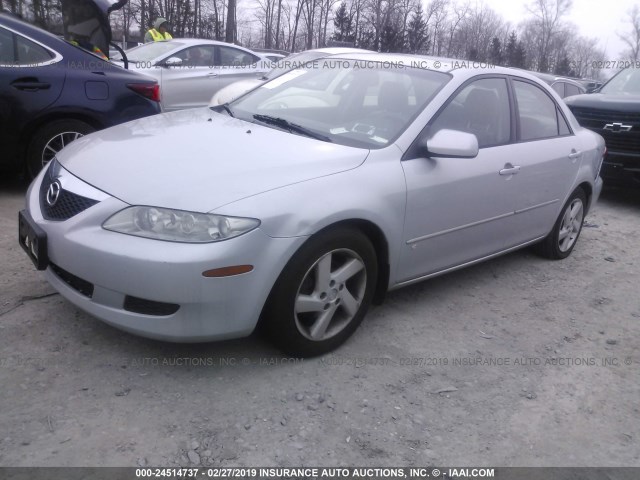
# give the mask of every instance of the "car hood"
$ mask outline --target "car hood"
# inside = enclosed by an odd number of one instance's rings
[[[567,105],[572,108],[592,108],[606,110],[615,110],[621,112],[625,112],[636,113],[640,112],[640,95],[619,95],[599,93],[592,93],[568,97],[564,99]]]
[[[152,116],[120,125],[80,138],[61,151],[57,157],[62,166],[76,176],[95,187],[132,205],[148,205],[202,212],[207,212],[243,198],[288,185],[355,168],[363,163],[369,151],[320,141],[233,118],[205,107]]]

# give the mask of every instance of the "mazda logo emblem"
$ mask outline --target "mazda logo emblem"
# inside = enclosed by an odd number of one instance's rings
[[[52,182],[49,187],[47,191],[46,198],[47,204],[50,206],[54,206],[56,203],[59,197],[61,189],[61,184],[57,181]]]

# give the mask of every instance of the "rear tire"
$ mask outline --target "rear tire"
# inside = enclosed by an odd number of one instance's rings
[[[581,233],[586,207],[586,194],[582,188],[577,188],[566,202],[550,234],[541,242],[534,247],[534,251],[541,256],[553,260],[563,259],[569,256],[573,250]]]
[[[350,337],[362,321],[372,301],[378,274],[376,252],[369,239],[360,231],[349,228],[340,228],[320,233],[307,241],[291,259],[281,274],[273,289],[265,310],[265,329],[272,342],[289,355],[300,357],[308,357],[320,355],[335,349]]]
[[[29,145],[27,153],[27,170],[30,178],[34,178],[49,161],[63,148],[74,140],[96,130],[90,125],[82,121],[74,119],[63,119],[61,120],[55,120],[43,126],[35,132]]]

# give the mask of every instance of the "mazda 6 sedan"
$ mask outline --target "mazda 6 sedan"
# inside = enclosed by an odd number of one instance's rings
[[[353,54],[297,67],[230,103],[218,107],[186,110],[145,118],[82,137],[63,149],[29,187],[26,209],[20,213],[19,242],[50,283],[74,305],[113,326],[138,335],[171,341],[198,342],[247,336],[259,325],[283,351],[296,356],[317,356],[338,347],[355,331],[372,303],[381,301],[385,292],[528,246],[553,260],[568,257],[576,245],[584,218],[603,188],[599,173],[605,148],[601,137],[581,127],[553,89],[529,74],[504,68],[474,69],[463,63],[397,55]]]

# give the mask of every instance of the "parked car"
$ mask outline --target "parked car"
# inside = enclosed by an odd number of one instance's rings
[[[25,168],[32,177],[63,147],[78,138],[93,131],[160,112],[158,84],[155,80],[140,74],[124,70],[83,48],[8,14],[0,14],[0,151],[0,167],[8,169]],[[65,13],[66,28],[81,24],[90,26],[95,36],[85,38],[87,45],[90,41],[107,49],[111,34],[107,19],[107,5],[102,2],[87,2],[87,4],[78,3],[73,11]],[[93,16],[88,19],[82,12],[88,12]],[[74,17],[72,13],[79,14],[80,18]],[[75,38],[81,39],[77,32]]]
[[[600,89],[603,85],[604,83],[598,80],[588,79],[581,79],[579,81],[587,91],[584,93],[591,93],[595,92]]]
[[[587,95],[576,96],[566,100],[569,107],[581,125],[603,136],[608,150],[602,169],[602,176],[608,184],[615,184],[625,186],[640,186],[640,70],[633,68],[629,68],[621,71],[609,80],[598,92]]]
[[[259,85],[280,75],[296,67],[306,63],[340,54],[361,53],[367,52],[374,53],[367,50],[351,48],[335,47],[333,48],[324,48],[309,50],[297,53],[280,60],[276,64],[269,72],[259,78],[252,78],[241,80],[230,84],[213,95],[209,104],[211,106],[227,103]]]
[[[588,93],[586,87],[579,81],[563,77],[554,76],[554,75],[537,72],[530,72],[550,85],[563,99],[570,96]]]
[[[569,110],[551,89],[531,75],[504,68],[487,69],[457,68],[418,57],[389,54],[353,54],[334,57],[338,61],[301,66],[274,79],[227,105],[162,114],[109,129],[75,141],[31,184],[20,220],[20,243],[54,288],[75,305],[114,326],[139,335],[171,341],[194,342],[246,336],[261,322],[279,347],[295,356],[319,355],[339,346],[355,331],[373,301],[381,301],[385,292],[531,245],[549,259],[569,257],[579,237],[585,216],[600,194],[602,182],[598,175],[605,147],[601,136],[580,127]],[[305,91],[314,107],[287,108],[273,99],[302,98]],[[345,88],[325,91],[337,82]]]
[[[167,111],[206,106],[213,94],[227,85],[242,79],[260,77],[271,68],[271,61],[261,55],[239,46],[217,41],[197,39],[177,39],[173,40],[148,43],[126,51],[130,69],[144,73],[156,79],[161,86],[163,110]]]

